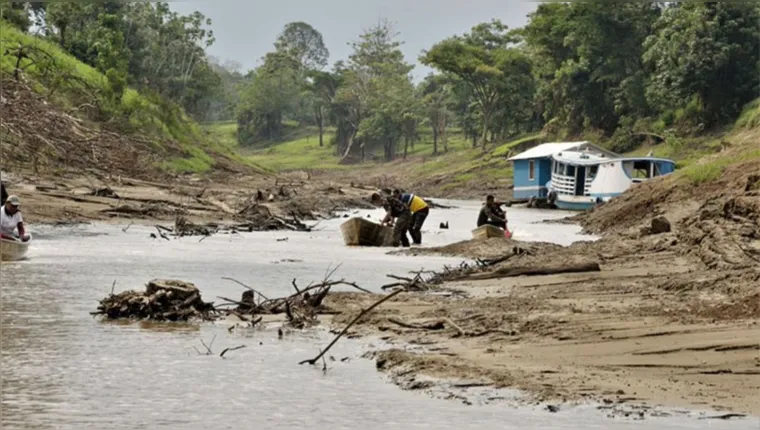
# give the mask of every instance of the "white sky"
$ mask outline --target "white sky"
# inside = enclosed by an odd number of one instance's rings
[[[539,3],[510,0],[287,0],[267,1],[255,0],[189,0],[171,2],[172,9],[183,14],[187,14],[197,10],[213,20],[212,26],[217,40],[208,53],[221,59],[240,62],[246,70],[257,66],[262,56],[273,49],[273,43],[285,24],[295,21],[305,21],[321,32],[330,54],[330,65],[338,60],[347,58],[351,51],[348,43],[354,40],[367,28],[374,24],[381,18],[386,18],[395,23],[400,34],[399,39],[405,42],[402,49],[408,62],[417,65],[412,73],[419,80],[431,71],[417,62],[420,52],[447,37],[468,31],[472,26],[495,18],[500,19],[511,28],[518,28],[527,22],[527,14],[535,10]]]

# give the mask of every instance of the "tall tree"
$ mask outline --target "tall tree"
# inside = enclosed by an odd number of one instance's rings
[[[378,143],[384,146],[385,159],[392,159],[396,156],[395,147],[402,134],[404,106],[412,106],[414,89],[409,74],[413,67],[405,62],[403,54],[400,49],[401,43],[396,39],[398,35],[391,23],[386,20],[382,20],[364,32],[357,41],[352,44],[354,50],[342,72],[344,85],[335,96],[343,111],[341,122],[347,127],[338,130],[338,146],[342,159],[346,160],[352,152],[358,138],[362,141],[359,146]]]
[[[504,72],[501,68],[509,57],[506,50],[516,39],[508,32],[508,28],[498,20],[474,26],[469,34],[450,38],[435,45],[420,58],[421,62],[444,72],[453,74],[471,87],[483,118],[481,140],[484,150],[486,146],[487,136],[493,115],[498,105]]]
[[[299,63],[307,70],[322,70],[327,64],[329,56],[329,52],[324,43],[321,33],[305,22],[293,22],[286,25],[284,29],[275,42],[275,47],[278,52],[285,52],[297,59]]]
[[[250,143],[258,139],[277,140],[282,137],[282,121],[289,116],[293,116],[297,113],[301,98],[303,83],[301,79],[300,66],[294,58],[284,53],[273,52],[267,54],[264,59],[264,64],[255,71],[249,83],[242,92],[238,115],[238,129],[241,142]]]
[[[312,110],[314,114],[314,118],[319,130],[319,147],[324,146],[324,127],[328,118],[329,112],[338,90],[340,83],[340,78],[333,73],[314,70],[309,73],[309,79],[308,88],[313,99]]]

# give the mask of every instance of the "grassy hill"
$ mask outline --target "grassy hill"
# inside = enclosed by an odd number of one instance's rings
[[[14,102],[4,105],[3,124],[4,168],[27,168],[55,170],[63,165],[67,168],[116,168],[120,171],[147,174],[149,170],[157,174],[208,173],[214,170],[251,171],[259,170],[252,161],[242,156],[225,141],[211,138],[177,106],[155,95],[145,94],[128,87],[120,98],[110,97],[108,79],[97,70],[79,61],[56,45],[38,37],[24,33],[0,20],[0,75],[3,99]],[[129,160],[142,165],[129,170]]]
[[[357,165],[342,165],[329,142],[333,131],[329,129],[325,136],[325,146],[320,147],[316,128],[286,124],[287,132],[281,142],[266,142],[250,147],[239,147],[238,151],[249,160],[273,172],[303,171],[342,180],[384,187],[400,186],[431,195],[454,197],[479,197],[488,191],[506,195],[512,182],[512,165],[507,160],[510,153],[518,153],[539,143],[558,140],[538,133],[524,136],[506,142],[489,145],[486,152],[471,145],[458,130],[451,130],[449,138],[449,152],[433,155],[432,130],[426,129],[421,130],[421,139],[408,153],[407,158],[388,163],[370,161]],[[625,155],[640,156],[652,152],[655,156],[674,159],[678,165],[678,174],[697,182],[714,179],[728,165],[757,155],[745,141],[757,137],[753,130],[760,128],[760,99],[747,106],[734,126],[698,136],[686,137],[667,136],[665,140],[657,143],[644,144]],[[237,125],[233,122],[204,125],[207,131],[212,134],[218,142],[226,147],[237,146]],[[705,164],[702,160],[733,144],[746,146],[747,151],[732,152],[734,158],[726,157],[717,159]],[[593,136],[577,136],[574,140],[590,140],[605,145],[610,143]]]

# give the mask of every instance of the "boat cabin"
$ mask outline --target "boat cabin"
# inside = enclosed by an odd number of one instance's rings
[[[546,184],[550,182],[555,168],[554,164],[553,155],[571,150],[597,154],[611,158],[619,157],[619,155],[585,141],[577,142],[544,143],[510,158],[514,165],[514,182],[513,196],[515,200],[527,200],[533,198],[548,198],[548,193]]]
[[[514,162],[514,198],[518,200],[540,199],[545,200],[561,209],[576,210],[584,210],[623,193],[632,185],[655,177],[672,173],[675,169],[675,163],[671,160],[652,157],[625,157],[586,142],[545,143],[509,159]]]

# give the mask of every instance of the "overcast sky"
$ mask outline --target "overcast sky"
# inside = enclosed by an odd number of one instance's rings
[[[325,43],[330,52],[330,65],[338,60],[347,58],[351,51],[347,43],[353,41],[367,28],[376,23],[382,17],[394,22],[400,34],[399,39],[405,42],[402,48],[407,61],[417,65],[412,73],[419,79],[431,70],[418,63],[417,58],[422,50],[447,37],[468,31],[472,26],[495,18],[500,19],[512,29],[526,24],[526,15],[534,10],[538,3],[512,0],[279,0],[272,1],[250,0],[189,0],[171,2],[171,7],[178,12],[185,14],[198,10],[211,19],[217,42],[210,48],[209,53],[222,61],[233,60],[241,63],[246,70],[258,66],[262,56],[273,49],[273,43],[285,24],[295,21],[307,22],[322,33]]]

